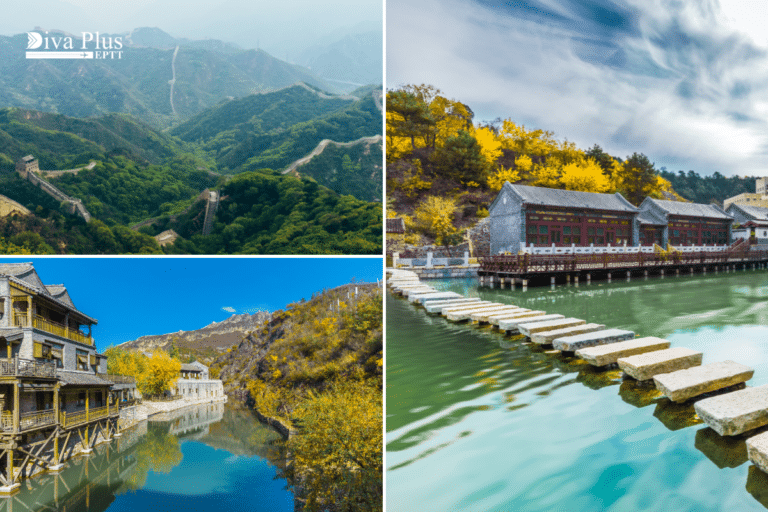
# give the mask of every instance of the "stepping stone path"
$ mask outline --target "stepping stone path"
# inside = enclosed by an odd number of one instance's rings
[[[566,352],[574,352],[579,349],[593,346],[606,344],[633,339],[635,335],[635,332],[619,329],[609,329],[595,332],[563,337],[553,340],[552,344],[555,349]]]
[[[654,337],[645,337],[604,345],[585,348],[576,351],[575,355],[583,359],[592,365],[598,367],[616,363],[618,359],[645,353],[667,349],[670,345],[669,341]]]
[[[555,330],[536,333],[531,336],[531,341],[538,344],[547,345],[551,344],[553,340],[562,337],[595,332],[601,330],[605,329],[605,325],[592,323],[586,324],[571,327],[556,329]]]
[[[757,387],[744,389],[718,396],[707,398],[695,403],[694,407],[699,417],[710,427],[722,436],[730,436],[739,434],[768,424],[768,384]]]
[[[652,379],[655,375],[673,372],[701,365],[703,353],[684,347],[677,347],[664,350],[660,350],[647,353],[618,359],[617,361],[620,368],[628,375],[640,381]]]
[[[520,333],[530,338],[537,333],[577,326],[586,324],[585,320],[573,318],[563,318],[563,319],[544,321],[535,321],[532,323],[520,324],[518,327]]]
[[[508,331],[514,333],[518,332],[519,324],[532,323],[533,321],[531,317],[526,315],[527,316],[520,316],[508,319],[500,320],[498,325],[500,330]],[[535,316],[535,322],[550,320],[555,320],[565,318],[563,315],[553,314],[544,314]]]
[[[421,282],[415,272],[402,270],[388,270],[390,276],[387,282],[394,292],[409,297],[410,302],[422,304],[429,313],[440,313],[450,319],[469,319],[498,326],[500,330],[514,332],[520,331],[537,344],[552,344],[557,351],[572,352],[592,365],[600,367],[615,363],[628,375],[638,380],[654,379],[657,389],[674,402],[682,402],[696,396],[746,382],[755,374],[752,368],[730,361],[701,365],[703,353],[683,347],[670,348],[669,341],[653,337],[634,339],[634,332],[617,329],[607,329],[601,324],[588,324],[583,320],[486,301],[475,298],[465,298],[455,292],[441,292]],[[768,385],[740,390],[698,401],[694,406],[699,417],[721,436],[733,436],[768,425]],[[746,440],[748,459],[764,472],[768,473],[768,431]]]
[[[654,379],[657,389],[663,393],[671,400],[679,403],[696,396],[745,382],[753,377],[754,370],[744,365],[730,361],[724,361],[695,367],[670,373],[655,375]]]

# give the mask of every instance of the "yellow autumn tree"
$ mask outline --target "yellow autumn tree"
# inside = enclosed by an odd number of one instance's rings
[[[455,211],[457,207],[455,200],[448,198],[443,198],[435,196],[426,196],[420,203],[415,212],[415,218],[417,227],[424,232],[435,238],[437,244],[444,244],[446,238],[456,231],[453,225],[453,219]]]
[[[486,182],[491,190],[498,191],[502,188],[505,182],[515,183],[521,179],[518,171],[511,168],[505,168],[500,165],[498,171],[490,176]]]
[[[609,180],[602,171],[602,169],[595,160],[590,158],[585,160],[570,163],[563,166],[560,180],[564,188],[567,190],[602,193],[610,191],[611,184]]]
[[[533,165],[532,159],[527,155],[519,155],[515,161],[515,165],[517,170],[523,172],[529,172]]]
[[[290,438],[289,447],[294,459],[294,474],[300,475],[306,503],[305,510],[312,511],[325,510],[331,503],[335,511],[381,511],[382,489],[382,459],[383,447],[382,424],[382,393],[378,387],[365,382],[337,381],[325,393],[313,395],[297,407],[293,414],[301,420],[301,434]]]
[[[490,128],[482,127],[475,130],[473,134],[481,149],[481,153],[486,159],[490,167],[493,166],[498,158],[502,155],[501,144],[496,135]]]
[[[179,377],[181,367],[181,363],[177,360],[171,357],[168,353],[158,349],[154,351],[152,355],[147,361],[145,370],[137,380],[137,387],[142,394],[159,394],[171,389]]]
[[[109,347],[104,352],[108,359],[108,373],[113,375],[132,376],[138,381],[141,376],[145,371],[148,358],[139,352],[134,352],[125,350],[119,347]]]

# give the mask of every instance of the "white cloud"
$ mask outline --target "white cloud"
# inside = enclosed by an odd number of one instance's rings
[[[736,26],[714,2],[696,7],[683,2],[676,11],[665,1],[630,0],[625,3],[638,14],[635,30],[595,36],[577,22],[556,25],[529,18],[515,17],[465,1],[447,0],[389,0],[387,6],[387,87],[410,83],[430,83],[442,89],[447,96],[467,103],[476,113],[476,121],[507,117],[530,128],[552,129],[560,140],[567,139],[586,149],[596,143],[615,156],[624,157],[638,151],[672,171],[693,169],[704,175],[717,171],[727,175],[763,175],[768,167],[768,56],[745,25]]]
[[[230,307],[223,307],[222,310],[232,313],[234,313],[237,311],[234,308]]]

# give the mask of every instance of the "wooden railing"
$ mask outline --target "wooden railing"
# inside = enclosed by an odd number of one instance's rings
[[[0,376],[22,376],[31,377],[56,378],[56,364],[53,362],[44,362],[33,360],[21,359],[17,357],[9,359],[0,359]]]
[[[68,413],[64,411],[61,412],[59,420],[62,427],[65,428],[69,428],[82,425],[105,418],[112,415],[117,415],[119,412],[119,407],[117,404],[113,404],[91,409]]]
[[[56,420],[54,409],[49,410],[29,412],[20,414],[19,423],[19,430],[24,431],[54,424]]]
[[[13,430],[13,411],[2,411],[1,421],[3,430]]]
[[[480,273],[505,273],[518,274],[564,272],[576,272],[590,270],[601,270],[715,264],[742,263],[768,260],[768,251],[737,250],[732,251],[683,253],[679,252],[663,253],[603,254],[533,255],[529,254],[513,255],[500,255],[482,258],[480,269]]]
[[[32,326],[36,328],[62,337],[89,345],[93,345],[93,339],[74,329],[68,329],[64,325],[54,322],[39,315],[34,315],[32,321]],[[29,327],[28,317],[23,314],[19,314],[14,316],[13,324],[18,327]]]

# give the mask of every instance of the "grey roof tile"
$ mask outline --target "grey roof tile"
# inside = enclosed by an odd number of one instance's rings
[[[608,194],[573,191],[521,185],[513,185],[508,183],[504,184],[520,197],[523,203],[531,205],[537,205],[571,207],[600,210],[621,211],[634,213],[640,211],[619,194]]]
[[[762,207],[752,206],[733,203],[733,204],[729,206],[729,210],[732,208],[737,208],[741,210],[745,215],[752,217],[753,220],[768,220],[768,208]]]
[[[683,202],[663,200],[648,198],[645,201],[651,201],[669,214],[676,215],[719,219],[728,220],[732,220],[731,216],[727,214],[720,208],[714,205],[708,204],[689,203]]]
[[[92,386],[112,386],[112,382],[95,374],[57,370],[57,376],[63,385]]]

